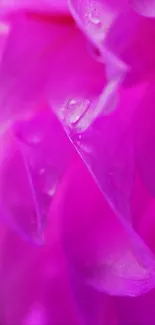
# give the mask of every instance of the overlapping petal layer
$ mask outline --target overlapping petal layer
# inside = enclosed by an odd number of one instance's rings
[[[2,302],[2,323],[12,325],[12,321],[31,325],[38,316],[38,323],[66,324],[117,324],[116,313],[116,304],[119,310],[119,301],[115,301],[109,296],[140,296],[155,287],[154,202],[154,82],[155,66],[154,62],[155,48],[154,42],[155,30],[155,20],[147,18],[154,15],[154,1],[143,2],[133,1],[69,0],[69,6],[76,23],[69,14],[65,2],[57,2],[1,1],[1,17],[6,19],[1,32],[0,91],[0,150],[1,154],[0,169],[0,205],[1,219],[18,232],[16,233],[4,229],[2,235],[2,244],[5,249],[0,250],[0,280],[2,291],[0,298]],[[45,236],[45,247],[32,247],[17,236],[18,233],[25,239],[38,244]],[[12,307],[12,299],[7,299],[10,294],[18,297]],[[137,313],[137,321],[143,325],[142,319]],[[120,312],[120,323],[124,318],[124,314]],[[37,268],[41,269],[35,279]],[[31,300],[27,291],[32,291]],[[58,311],[61,303],[61,315]]]

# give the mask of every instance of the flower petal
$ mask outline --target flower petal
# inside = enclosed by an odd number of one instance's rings
[[[66,176],[66,183],[61,194],[61,202],[63,209],[60,213],[63,222],[62,227],[65,249],[68,259],[71,278],[76,286],[76,281],[80,281],[96,289],[101,292],[105,292],[111,295],[136,296],[141,294],[147,291],[154,286],[155,276],[152,265],[148,266],[146,250],[143,256],[143,261],[141,260],[137,250],[133,244],[134,239],[130,237],[117,218],[112,212],[105,200],[104,200],[100,191],[81,161],[77,162]]]
[[[78,24],[95,45],[97,46],[101,54],[103,62],[107,65],[107,61],[110,59],[113,70],[115,70],[118,59],[128,67],[127,76],[127,80],[133,83],[137,82],[155,69],[154,62],[155,49],[153,40],[155,32],[155,23],[153,20],[149,20],[139,15],[133,10],[132,10],[128,1],[103,1],[97,0],[93,1],[91,0],[75,1],[69,0],[71,11],[75,18]],[[147,47],[145,46],[147,41]]]
[[[1,111],[0,120],[1,124],[9,120],[31,116],[36,110],[40,109],[40,103],[45,102],[48,98],[52,104],[54,103],[56,108],[66,101],[70,95],[74,96],[89,93],[93,96],[99,93],[105,78],[103,65],[94,61],[87,51],[87,44],[80,32],[73,23],[69,24],[53,23],[47,20],[40,20],[39,16],[29,15],[26,17],[19,17],[14,21],[0,68],[0,89],[1,87],[0,102]],[[75,45],[81,49],[80,54],[73,51]],[[64,36],[62,42],[62,32]]]
[[[135,10],[140,14],[147,17],[154,17],[155,15],[155,1],[153,0],[132,0],[131,3],[132,6],[134,10]]]
[[[115,86],[111,92],[106,92],[106,87],[101,96],[95,102],[91,102],[84,111],[80,108],[78,115],[78,119],[74,123],[70,123],[69,119],[62,121],[65,129],[69,137],[79,153],[99,187],[105,199],[116,215],[116,219],[111,213],[103,199],[94,203],[94,211],[91,206],[92,213],[96,220],[91,221],[91,225],[93,225],[93,233],[89,228],[83,232],[88,235],[82,239],[80,231],[80,237],[75,238],[74,229],[79,236],[78,229],[84,229],[85,221],[88,228],[87,214],[90,221],[91,220],[89,213],[84,208],[89,210],[87,206],[97,196],[96,192],[91,195],[90,189],[92,185],[85,181],[88,187],[84,191],[85,195],[79,207],[80,211],[76,211],[79,224],[76,226],[75,219],[71,222],[73,211],[71,206],[66,213],[70,218],[66,227],[71,230],[71,239],[69,239],[68,229],[65,235],[67,246],[67,252],[75,273],[78,272],[92,285],[99,290],[105,291],[111,294],[136,296],[146,292],[154,287],[155,279],[155,262],[150,249],[148,248],[152,248],[146,239],[145,235],[140,232],[140,226],[144,211],[142,211],[138,224],[138,230],[135,226],[134,211],[131,203],[137,170],[134,141],[133,126],[134,118],[147,88],[147,83],[141,84],[128,90],[121,89],[120,94],[120,102],[115,110],[111,114],[106,114],[106,107],[112,105],[111,101],[116,93],[119,82],[117,79],[113,82]],[[82,189],[75,189],[75,203],[78,199],[77,193],[82,193]],[[104,247],[112,247],[110,252],[106,253]],[[80,246],[76,246],[80,239],[84,241]],[[99,235],[101,229],[101,238],[104,237],[105,241],[98,239]],[[97,225],[96,215],[99,215],[99,224]],[[71,243],[76,239],[75,248]],[[64,109],[68,115],[68,105]],[[76,105],[72,103],[72,108],[76,109]],[[97,228],[96,235],[94,227],[95,223]],[[109,226],[105,218],[108,218],[110,224]],[[95,207],[100,207],[98,212]],[[106,234],[102,235],[105,228]],[[133,268],[128,268],[130,263]],[[79,220],[79,214],[83,219]],[[99,257],[95,257],[98,251]],[[111,239],[111,232],[114,243]],[[73,194],[74,189],[70,190]],[[81,101],[82,105],[86,103]],[[85,175],[82,181],[84,183]],[[88,267],[86,264],[88,258]],[[88,202],[86,199],[88,195]]]
[[[49,109],[45,108],[36,115],[33,119],[25,121],[19,121],[15,123],[14,130],[18,143],[22,153],[31,178],[40,216],[42,227],[44,229],[46,224],[48,209],[57,190],[57,187],[67,168],[74,153],[74,151],[71,146],[59,122]]]
[[[33,120],[21,121],[16,122],[12,132],[15,134],[9,136],[5,135],[1,142],[2,150],[1,175],[0,194],[1,210],[4,217],[15,229],[20,232],[23,237],[33,242],[40,241],[44,231],[46,223],[48,210],[50,204],[65,170],[67,168],[74,151],[60,124],[51,111],[47,109],[43,109]]]
[[[42,232],[40,223],[40,219],[33,189],[33,186],[31,182],[30,176],[25,164],[24,158],[18,144],[13,137],[10,139],[4,140],[2,144],[4,152],[1,162],[1,174],[0,197],[0,201],[1,213],[4,219],[5,219],[26,238],[30,238],[36,242],[41,240]]]
[[[155,80],[151,79],[150,83],[149,83],[139,107],[136,114],[135,119],[134,127],[135,145],[135,154],[139,172],[141,177],[151,196],[155,198],[155,173],[154,166],[155,162],[154,145],[155,136],[154,123],[153,124],[155,114],[154,111],[154,106],[155,94],[154,92]]]
[[[23,10],[47,12],[64,13],[68,13],[68,9],[67,4],[65,0],[59,0],[55,1],[45,0],[37,0],[39,1],[34,0],[30,1],[32,0],[2,0],[1,3],[1,15],[4,11],[4,13],[14,12],[13,11]]]

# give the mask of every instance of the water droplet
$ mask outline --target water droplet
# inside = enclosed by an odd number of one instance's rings
[[[92,8],[89,12],[88,16],[91,23],[96,25],[100,25],[101,23],[99,12],[94,8]]]
[[[64,119],[67,125],[71,127],[72,126],[77,125],[80,120],[89,107],[90,103],[91,103],[90,100],[86,99],[72,99],[70,100],[69,100],[65,108],[64,113]]]
[[[80,148],[80,152],[82,150],[83,153],[88,154],[92,153],[93,149],[92,145],[89,140],[90,139],[86,139],[84,133],[80,134],[74,134],[74,137],[73,135],[72,139],[75,145],[79,150]]]
[[[89,33],[92,34],[92,33],[94,34],[93,36],[98,39],[103,39],[105,34],[106,29],[105,27],[106,25],[104,20],[104,24],[103,22],[103,17],[102,19],[103,13],[103,12],[102,8],[98,7],[96,7],[96,2],[95,4],[91,4],[87,10],[87,12],[85,15],[85,20],[86,28],[87,28]]]
[[[39,178],[39,182],[41,190],[43,193],[51,197],[55,194],[56,188],[58,181],[58,174],[55,168],[51,167],[52,166],[48,166],[45,168],[40,168],[38,174]]]
[[[82,150],[83,153],[87,154],[91,154],[92,152],[92,146],[88,141],[88,143],[84,140],[80,141],[77,142],[78,147]]]
[[[83,6],[81,10],[83,13],[83,18],[85,26],[85,27],[90,35],[92,37],[99,41],[103,41],[111,24],[111,17],[112,15],[110,11],[108,15],[107,13],[106,15],[107,9],[106,5],[104,5],[104,1],[97,1],[89,0],[89,5],[85,6]]]
[[[80,116],[80,112],[81,113],[79,108],[81,107],[81,102],[79,100],[73,99],[70,101],[69,102],[66,108],[69,109],[72,114],[70,116],[70,121],[73,125],[75,123],[79,120]]]

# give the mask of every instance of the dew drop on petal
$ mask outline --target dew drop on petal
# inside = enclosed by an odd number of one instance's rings
[[[86,154],[88,154],[92,153],[93,148],[92,144],[89,140],[89,138],[85,137],[85,133],[81,133],[77,134],[74,134],[72,137],[72,139],[78,151],[80,150],[81,151]]]
[[[108,25],[108,20],[105,16],[104,13],[104,9],[102,4],[99,5],[96,1],[92,1],[88,6],[83,8],[83,14],[84,24],[86,29],[90,35],[94,38],[98,40],[103,40],[105,36]],[[104,16],[104,20],[103,18]]]
[[[66,125],[70,127],[77,125],[80,120],[89,107],[91,102],[90,100],[86,99],[72,99],[68,101],[64,109],[63,114],[63,119]]]
[[[56,189],[59,177],[58,178],[58,174],[56,170],[53,166],[48,166],[44,168],[40,168],[38,172],[39,182],[41,189],[42,192],[47,195],[51,197],[55,194]]]
[[[92,11],[91,9],[88,15],[89,19],[91,23],[97,25],[101,25],[101,23],[100,16],[97,10],[96,9],[92,9]]]
[[[96,8],[90,7],[87,14],[85,19],[86,21],[86,25],[88,29],[88,31],[93,33],[95,38],[103,38],[104,36],[104,27],[101,19],[100,14]]]

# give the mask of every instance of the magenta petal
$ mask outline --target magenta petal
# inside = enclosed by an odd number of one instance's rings
[[[106,325],[107,323],[110,325],[116,325],[117,323],[116,313],[115,308],[112,297],[104,293],[98,291],[93,288],[84,281],[80,279],[76,280],[78,279],[74,276],[71,282],[78,308],[78,310],[82,320],[83,320],[83,324],[88,325],[95,325],[93,324],[99,325],[101,324]]]
[[[11,27],[9,23],[8,22],[4,20],[0,20],[0,60],[2,60],[3,53],[5,48],[8,36],[10,32],[10,27]]]
[[[53,49],[52,45],[57,47],[57,27],[55,27],[48,21],[44,23],[30,19],[26,19],[22,14],[21,17],[17,17],[12,24],[12,28],[9,36],[1,64],[0,69],[0,84],[1,92],[0,97],[1,115],[0,119],[2,123],[9,120],[16,119],[17,117],[30,116],[37,110],[45,96],[45,89],[50,78],[51,77],[50,68],[51,57]],[[53,33],[56,32],[55,38],[53,40]]]
[[[143,295],[134,299],[128,298],[118,298],[116,302],[117,313],[118,317],[118,321],[120,325],[136,325],[134,324],[140,325],[144,325],[148,324],[153,325],[154,323],[155,315],[154,304],[155,294],[155,290],[151,291],[145,295]]]
[[[82,157],[97,179],[100,187],[103,186],[103,190],[109,202],[118,213],[125,216],[130,219],[129,199],[133,181],[134,163],[132,137],[131,139],[130,130],[126,130],[126,124],[122,122],[123,115],[121,117],[123,107],[118,111],[119,98],[117,94],[120,82],[117,79],[110,82],[96,101],[92,102],[87,100],[74,100],[70,101],[69,106],[67,105],[64,110],[64,117],[62,121],[68,135]],[[72,121],[73,116],[78,117],[78,120]],[[84,107],[84,111],[81,111],[81,106]],[[57,113],[60,119],[62,115],[58,113]],[[127,150],[128,155],[124,155]],[[100,164],[101,168],[98,168],[98,164]],[[97,156],[99,159],[97,162]]]
[[[51,206],[50,213],[48,217],[48,226],[45,232],[45,244],[39,247],[31,244],[25,241],[13,231],[9,227],[1,229],[1,243],[3,243],[3,248],[0,252],[0,281],[1,291],[0,296],[1,308],[0,319],[3,324],[11,325],[15,324],[24,324],[28,325],[28,322],[34,320],[34,316],[39,316],[36,320],[39,325],[39,321],[44,320],[47,325],[62,324],[60,325],[73,324],[78,325],[82,323],[76,321],[77,316],[76,309],[68,279],[68,275],[60,234],[60,226],[58,218],[58,212],[60,209],[60,200],[59,191],[57,191],[53,199]]]
[[[42,50],[42,47],[46,46],[46,42],[47,38],[43,36],[47,32],[47,28],[43,28],[38,24],[41,28],[43,37],[36,38],[36,30],[33,23],[28,24],[24,18],[20,23],[18,19],[13,26],[9,37],[0,68],[0,81],[1,93],[0,97],[1,115],[1,123],[4,121],[16,118],[17,116],[26,115],[26,116],[32,114],[32,106],[37,106],[39,101],[42,97],[42,90],[45,80],[42,74],[42,81],[39,75],[37,79],[37,74],[39,71],[42,64],[45,66],[45,64],[41,63],[41,55],[37,57],[36,53],[38,50]],[[48,71],[44,70],[44,77]],[[31,56],[31,65],[29,65],[29,62]],[[25,66],[28,68],[25,71]],[[29,37],[27,37],[29,33]]]
[[[53,249],[50,250],[50,256],[48,261],[49,265],[46,273],[47,277],[46,283],[51,291],[48,290],[49,294],[44,297],[54,304],[49,308],[54,324],[75,324],[71,320],[73,310],[76,317],[76,311],[80,320],[78,324],[82,325],[89,324],[93,325],[94,324],[100,325],[101,324],[116,324],[115,319],[115,310],[110,297],[93,289],[75,273],[72,273],[72,262],[73,262],[71,254],[76,254],[76,259],[79,251],[79,257],[83,262],[87,264],[87,259],[85,253],[89,251],[89,257],[94,256],[94,250],[96,246],[93,247],[93,242],[88,242],[83,238],[92,238],[92,234],[90,225],[92,222],[92,215],[88,215],[87,210],[91,211],[92,205],[87,205],[87,199],[92,199],[92,196],[89,196],[87,189],[89,188],[92,194],[96,194],[93,187],[94,183],[77,154],[73,163],[65,174],[62,182],[53,200],[49,215],[49,225],[47,230],[48,246],[50,248],[58,229],[58,239],[60,235],[60,241],[56,240]],[[63,283],[59,276],[63,271],[67,278],[69,293],[71,290],[70,300],[69,304],[68,296]],[[66,249],[70,244],[70,250]],[[55,258],[53,261],[53,250]],[[96,204],[96,195],[94,198]],[[97,228],[95,226],[95,235]],[[67,261],[66,256],[70,258]],[[76,264],[78,271],[79,269],[77,264]],[[70,304],[71,310],[68,307]],[[56,308],[53,310],[54,305]]]
[[[16,140],[12,137],[9,143],[3,142],[7,146],[3,155],[3,159],[1,163],[1,174],[0,197],[0,203],[1,211],[3,218],[7,220],[11,226],[21,233],[26,239],[30,238],[33,242],[38,242],[42,241],[42,228],[37,204],[36,200],[33,186],[30,175],[25,163],[23,155],[18,144]]]
[[[38,258],[38,254],[40,253],[38,246],[29,245],[29,244],[21,239],[17,234],[5,228],[5,232],[3,240],[3,251],[0,258],[1,264],[1,275],[0,279],[1,291],[0,299],[1,305],[1,312],[0,317],[2,324],[12,325],[14,323],[22,324],[22,318],[29,308],[30,304],[36,299],[36,293],[38,293],[38,279],[39,271],[37,267],[37,272],[35,272],[36,268],[36,262]]]
[[[107,66],[107,61],[109,61],[109,57],[111,57],[110,61],[112,66],[111,70],[115,70],[115,66],[118,59],[128,67],[127,79],[126,82],[132,84],[145,77],[148,73],[152,73],[155,67],[154,61],[155,51],[154,43],[153,41],[155,33],[155,22],[147,19],[141,16],[131,9],[130,4],[125,1],[102,1],[98,0],[94,1],[89,0],[81,1],[71,1],[70,2],[72,12],[77,22],[91,40],[99,49],[103,61]],[[114,59],[115,65],[113,62]]]
[[[37,304],[37,303],[33,305],[28,313],[25,317],[22,325],[34,325],[37,321],[37,325],[43,325],[47,324],[46,314],[45,312],[45,308],[39,304]]]
[[[72,13],[79,25],[83,27],[84,31],[94,40],[98,42],[102,42],[108,32],[108,31],[114,23],[115,21],[118,17],[120,13],[127,5],[127,1],[125,0],[119,0],[115,1],[111,0],[110,1],[104,0],[86,0],[78,1],[80,0],[73,1],[75,0],[68,0],[70,7]]]
[[[144,293],[154,286],[154,274],[153,263],[149,265],[150,260],[147,254],[148,252],[137,240],[135,248],[135,238],[129,236],[131,231],[128,233],[119,220],[112,212],[92,178],[89,174],[83,163],[77,160],[77,162],[66,176],[65,181],[65,185],[61,194],[61,205],[64,207],[59,212],[63,221],[62,228],[65,251],[68,258],[71,279],[76,287],[76,282],[81,281],[87,287],[91,286],[101,292],[105,292],[111,295],[136,296]],[[142,250],[142,260],[140,257],[140,247]],[[78,304],[82,303],[77,295]]]
[[[43,0],[2,0],[1,5],[1,15],[5,13],[6,14],[20,10],[27,10],[38,11],[47,13],[48,12],[57,13],[55,14],[62,13],[68,13],[68,8],[67,4],[65,0],[56,0],[58,1]]]
[[[133,229],[134,225],[133,212],[131,202],[131,198],[135,181],[136,169],[136,165],[134,151],[133,130],[132,123],[137,107],[143,98],[147,86],[143,84],[127,91],[121,90],[119,104],[114,101],[119,83],[113,80],[114,87],[108,94],[106,87],[101,96],[95,102],[83,101],[72,101],[64,109],[64,116],[67,116],[62,121],[65,129],[70,139],[83,159],[90,172],[97,183],[105,199],[116,215],[116,220],[110,211],[100,198],[99,202],[94,203],[95,208],[101,204],[100,210],[92,212],[91,217],[95,219],[90,226],[96,224],[97,229],[95,234],[94,225],[92,233],[89,229],[82,232],[88,235],[83,237],[77,229],[81,229],[80,220],[71,222],[73,213],[72,206],[67,208],[64,214],[68,216],[69,220],[67,224],[65,237],[70,263],[74,265],[74,272],[80,272],[87,282],[99,290],[118,295],[127,295],[136,296],[146,292],[154,287],[155,279],[155,262],[150,251],[146,245],[147,241],[143,235],[144,242]],[[81,185],[78,176],[78,186],[71,177],[72,190],[68,190],[73,197],[71,201],[75,206],[78,199],[77,193],[79,193],[79,202],[82,200],[80,211],[76,211],[78,219],[81,214],[82,221],[82,229],[84,229],[84,221],[88,227],[87,218],[91,220],[88,207],[89,203],[94,200],[90,197],[91,182],[88,188],[84,190],[85,195],[81,198],[82,189],[78,189]],[[111,114],[107,115],[107,106],[111,107],[115,103],[117,108]],[[101,234],[105,239],[105,244],[95,236],[99,236],[99,229],[101,229]],[[112,247],[112,253],[105,253],[104,247]],[[93,198],[98,197],[95,189],[95,194],[91,194]],[[82,184],[83,184],[87,174],[84,174]],[[70,108],[71,119],[68,118]],[[72,121],[75,112],[76,119]],[[111,234],[115,242],[111,241]],[[81,239],[81,246],[77,245]],[[74,186],[76,195],[74,199]],[[90,251],[93,256],[88,256]],[[97,224],[97,216],[100,218]],[[102,234],[105,228],[106,234]],[[133,266],[129,270],[129,264]],[[74,248],[73,242],[76,239]],[[82,110],[80,105],[84,105]],[[96,255],[98,251],[99,256]]]
[[[140,14],[147,17],[154,17],[155,15],[155,1],[153,0],[132,0],[131,3],[132,6],[134,10],[135,10]]]
[[[70,159],[74,151],[71,146],[64,131],[61,126],[59,122],[49,109],[42,109],[33,119],[25,121],[16,122],[15,127],[15,133],[25,160],[26,165],[31,177],[40,215],[42,225],[43,229],[46,223],[48,209],[54,195],[57,190],[58,183],[59,183],[65,171],[68,166]]]
[[[3,57],[0,69],[0,86],[1,90],[0,97],[0,105],[1,109],[0,122],[1,124],[12,120],[31,116],[39,109],[42,102],[46,102],[47,98],[57,107],[63,104],[70,94],[74,96],[89,93],[93,96],[100,92],[105,78],[103,65],[94,61],[89,54],[87,50],[87,42],[72,21],[70,23],[60,24],[49,19],[46,20],[46,16],[33,15],[29,14],[26,18],[22,16],[15,19],[12,28]],[[78,46],[82,50],[78,53],[73,51],[74,46]],[[62,43],[62,32],[64,36]]]
[[[1,176],[2,174],[0,197],[2,214],[5,219],[27,239],[36,242],[42,241],[42,238],[46,223],[48,210],[49,206],[57,188],[58,183],[63,175],[68,165],[70,157],[73,153],[72,148],[60,124],[50,111],[45,109],[33,119],[21,122],[17,121],[13,130],[15,135],[9,141],[7,150],[5,154],[3,152],[3,160],[1,166]],[[2,142],[4,151],[6,143]]]
[[[136,160],[138,168],[141,178],[149,192],[152,197],[155,197],[155,158],[154,145],[155,137],[154,120],[155,114],[154,109],[155,93],[154,91],[155,81],[153,79],[146,89],[142,102],[141,102],[136,114],[134,127],[135,145],[135,152]]]

